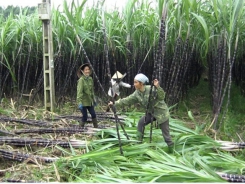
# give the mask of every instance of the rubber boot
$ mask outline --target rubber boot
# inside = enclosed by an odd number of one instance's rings
[[[106,112],[110,112],[110,107],[108,106],[107,105]]]
[[[140,142],[138,143],[142,143],[143,139],[143,134],[139,131],[137,131],[136,135],[136,139]]]
[[[83,128],[84,128],[86,122],[80,122],[80,127]]]
[[[168,148],[168,153],[172,154],[174,151],[174,145],[172,144],[173,145],[169,145]]]
[[[98,128],[98,125],[97,118],[93,118],[92,121],[94,128]]]

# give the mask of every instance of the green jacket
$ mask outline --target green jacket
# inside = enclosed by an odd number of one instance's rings
[[[170,116],[168,107],[167,106],[164,100],[165,96],[165,94],[164,90],[160,87],[157,88],[153,87],[149,106],[148,113],[151,113],[153,116],[158,122],[160,124],[164,122],[169,119]],[[145,88],[144,92],[140,92],[139,90],[135,90],[135,92],[127,97],[119,100],[115,102],[115,107],[121,107],[131,105],[138,103],[144,108],[146,109],[147,107],[150,91],[151,86],[150,85],[146,85]],[[156,91],[156,95],[153,95],[154,91],[155,89]],[[155,100],[154,98],[153,96],[155,96]]]
[[[94,96],[95,98],[94,91],[94,85],[92,77],[87,77],[83,75],[82,75],[78,81],[77,86],[77,103],[78,105],[81,104],[84,106],[90,106],[94,105]]]

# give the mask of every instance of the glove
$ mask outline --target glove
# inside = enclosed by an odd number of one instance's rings
[[[79,104],[78,107],[80,110],[83,110],[83,105],[81,104]]]
[[[94,104],[93,102],[94,106],[97,106],[97,104],[94,100]]]

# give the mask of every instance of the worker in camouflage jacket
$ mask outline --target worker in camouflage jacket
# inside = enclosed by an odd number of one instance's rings
[[[96,106],[95,96],[94,91],[94,85],[92,77],[90,76],[92,72],[91,69],[90,65],[87,63],[86,63],[82,65],[78,68],[77,75],[79,79],[77,83],[77,101],[78,107],[82,113],[83,114],[82,119],[82,121],[80,125],[82,127],[84,127],[88,117],[87,112],[88,110],[92,118],[92,122],[94,127],[97,128],[98,126],[96,115],[95,111],[94,106]]]
[[[169,151],[172,152],[173,148],[173,144],[169,131],[169,119],[170,115],[169,110],[164,100],[165,96],[165,94],[164,90],[160,87],[159,82],[156,78],[153,82],[154,86],[152,90],[156,93],[151,95],[150,100],[149,99],[150,92],[151,88],[151,86],[145,84],[150,81],[149,80],[145,75],[140,73],[135,76],[134,81],[135,92],[127,97],[122,99],[117,100],[114,104],[116,108],[126,106],[132,105],[137,103],[141,105],[144,109],[147,109],[148,100],[150,102],[146,116],[141,117],[140,121],[139,119],[137,130],[138,130],[139,139],[142,140],[144,130],[144,126],[148,125],[149,124],[153,121],[157,121],[162,132],[163,137],[165,141],[169,147]],[[109,102],[109,106],[113,105],[113,102]]]

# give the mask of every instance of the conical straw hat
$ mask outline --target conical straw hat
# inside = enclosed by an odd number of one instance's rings
[[[111,77],[114,79],[121,79],[126,75],[123,75],[118,71]]]

